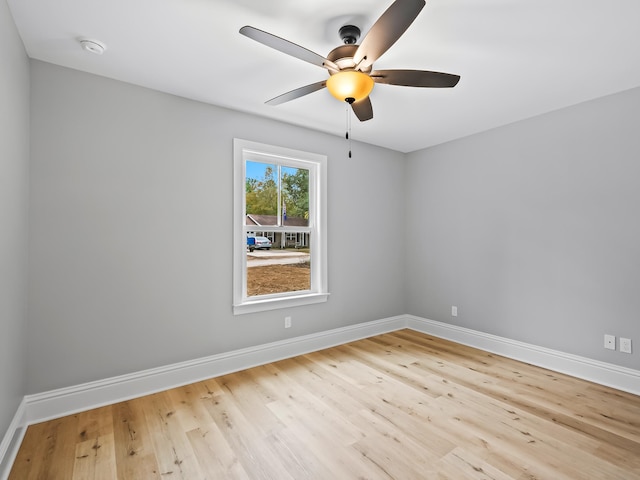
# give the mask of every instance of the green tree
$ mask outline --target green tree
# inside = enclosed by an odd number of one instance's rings
[[[305,169],[297,169],[294,174],[288,173],[284,173],[282,179],[282,196],[287,205],[287,215],[291,217],[308,218],[309,206],[309,170]]]
[[[246,188],[246,210],[247,214],[277,215],[278,195],[277,188],[277,184],[274,178],[274,170],[272,166],[266,166],[265,173],[263,179],[259,179],[247,178],[245,182]]]

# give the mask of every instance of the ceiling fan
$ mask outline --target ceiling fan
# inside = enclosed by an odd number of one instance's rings
[[[395,0],[374,24],[358,46],[361,30],[355,25],[346,25],[339,29],[339,34],[344,44],[332,50],[326,58],[305,48],[277,36],[250,26],[245,26],[240,29],[240,33],[254,40],[284,53],[326,69],[330,75],[328,79],[298,88],[278,96],[265,103],[272,105],[278,105],[314,92],[326,87],[334,97],[350,104],[355,114],[361,122],[373,118],[373,109],[369,95],[375,83],[416,87],[447,88],[454,87],[460,79],[459,75],[421,70],[373,70],[373,63],[389,49],[402,35],[415,19],[425,5],[425,0]]]

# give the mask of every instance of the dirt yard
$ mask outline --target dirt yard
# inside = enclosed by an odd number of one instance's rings
[[[273,265],[252,267],[247,269],[247,295],[252,296],[310,289],[310,267],[309,262],[284,265]]]

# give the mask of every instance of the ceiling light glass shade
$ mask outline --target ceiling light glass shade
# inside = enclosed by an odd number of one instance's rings
[[[330,93],[336,98],[341,101],[345,101],[349,98],[353,98],[356,102],[367,97],[373,89],[374,83],[373,79],[368,75],[359,71],[349,70],[339,72],[332,75],[326,80],[326,86]]]

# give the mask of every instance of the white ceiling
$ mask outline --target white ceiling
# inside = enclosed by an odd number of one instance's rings
[[[640,0],[427,0],[427,5],[400,40],[374,64],[376,69],[422,69],[461,74],[461,81],[454,89],[423,89],[376,84],[371,96],[375,118],[362,124],[353,117],[352,138],[406,153],[591,99],[640,86]],[[267,106],[263,102],[289,90],[327,78],[327,71],[269,48],[237,33],[242,26],[250,25],[289,40],[324,56],[341,42],[336,32],[341,25],[355,21],[364,33],[387,8],[392,0],[62,0],[7,0],[29,57],[205,102],[276,119],[343,136],[346,122],[345,106],[323,90],[278,106]],[[81,50],[78,37],[96,38],[108,46],[102,57]]]

